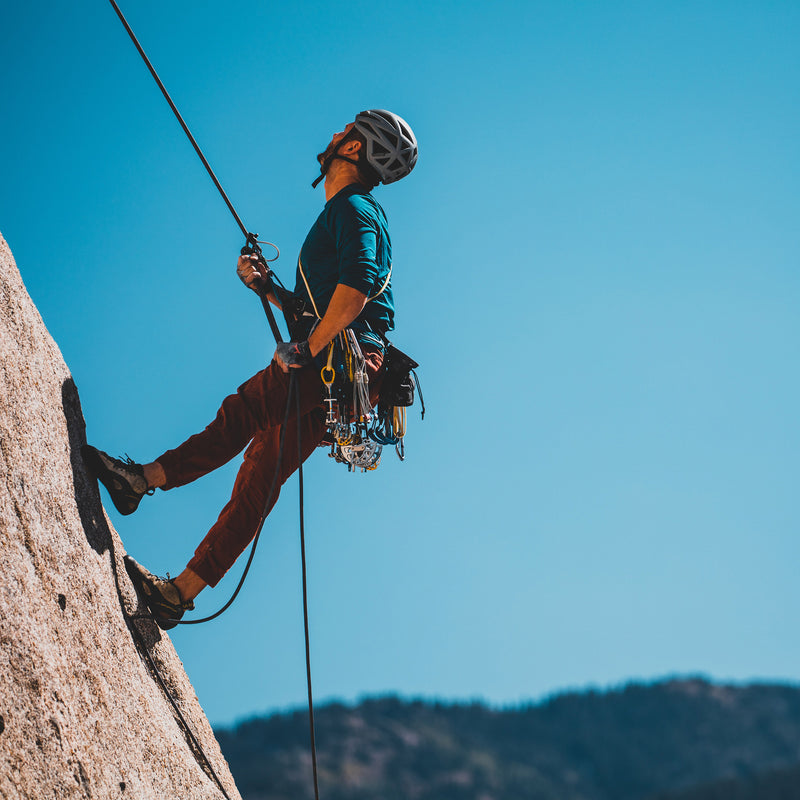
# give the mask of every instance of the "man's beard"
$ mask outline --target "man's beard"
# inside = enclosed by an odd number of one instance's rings
[[[317,160],[320,165],[320,174],[311,185],[315,187],[322,181],[327,172],[336,148],[340,142],[334,143],[332,139],[331,142],[323,152],[317,155]]]
[[[318,154],[316,158],[321,166],[327,158],[332,155],[335,149],[335,146],[332,141],[328,146],[323,152]]]

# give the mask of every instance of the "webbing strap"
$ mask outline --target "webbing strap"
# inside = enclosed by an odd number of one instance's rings
[[[316,304],[303,268],[302,262],[300,257],[298,257],[298,268],[308,295],[311,301],[314,312],[318,319],[322,319]],[[393,266],[390,264],[388,273],[379,291],[374,295],[368,298],[366,302],[368,303],[373,301],[386,291],[390,282]]]

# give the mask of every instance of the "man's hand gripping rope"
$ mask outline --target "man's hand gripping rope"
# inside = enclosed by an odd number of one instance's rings
[[[259,256],[253,253],[243,253],[239,258],[237,264],[237,273],[242,282],[249,288],[258,294],[259,288],[262,284],[265,277],[259,270],[260,265],[261,267]]]
[[[287,373],[293,368],[301,368],[310,364],[313,359],[308,341],[301,342],[282,342],[277,344],[274,359],[283,371]],[[245,253],[240,255],[237,264],[237,273],[241,281],[249,288],[261,296],[265,289],[265,277],[262,273],[264,270],[263,257],[254,253]],[[277,300],[272,293],[269,293],[269,300],[278,306]]]

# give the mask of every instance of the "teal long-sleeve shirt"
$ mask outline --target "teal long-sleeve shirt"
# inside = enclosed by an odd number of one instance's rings
[[[351,325],[361,343],[383,347],[383,336],[394,328],[394,306],[390,280],[391,258],[391,246],[385,213],[369,192],[360,184],[352,184],[340,191],[328,201],[309,232],[301,249],[297,271],[295,293],[304,299],[312,301],[320,318],[324,315],[337,284],[341,283],[357,290],[370,297],[378,296],[367,304],[355,322]]]

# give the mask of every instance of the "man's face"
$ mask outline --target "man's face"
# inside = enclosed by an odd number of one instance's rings
[[[351,131],[355,124],[351,122],[345,126],[343,131],[334,134],[331,141],[323,153],[318,154],[317,159],[320,164],[321,165],[334,151],[339,142]]]

